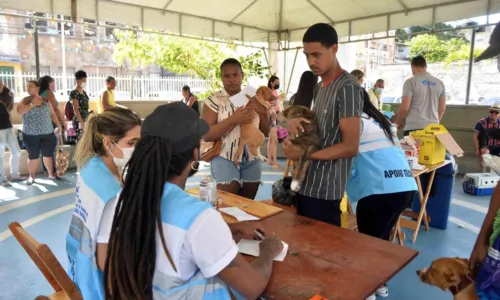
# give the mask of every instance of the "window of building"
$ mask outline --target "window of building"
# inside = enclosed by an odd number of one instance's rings
[[[62,27],[64,23],[64,26],[65,36],[75,36],[74,24],[73,24],[70,16],[57,15],[57,19],[61,19],[66,21],[68,22],[57,22],[57,26],[58,34],[61,34]]]
[[[93,24],[97,24],[95,20],[87,19],[83,19],[84,24],[83,25],[83,29],[84,37],[96,37],[97,35],[97,26],[91,25]]]

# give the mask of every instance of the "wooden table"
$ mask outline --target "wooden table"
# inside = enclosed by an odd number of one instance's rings
[[[300,216],[290,212],[286,211],[260,221],[266,230],[274,232],[278,237],[289,244],[289,253],[283,262],[275,262],[270,282],[264,294],[264,299],[308,299],[318,294],[331,300],[336,299],[365,299],[396,274],[418,255],[417,251],[382,240]],[[251,261],[254,257],[246,257]]]
[[[262,219],[258,222],[269,232],[275,233],[278,237],[289,244],[289,250],[287,256],[283,262],[275,262],[269,284],[263,296],[267,299],[285,300],[290,299],[308,299],[318,294],[330,300],[337,299],[365,299],[396,274],[418,255],[417,251],[394,244],[349,230],[296,215],[293,208],[286,209],[226,193],[218,190],[218,195],[222,196],[224,206],[235,206]],[[228,224],[232,224],[237,222],[233,217],[222,214]],[[199,195],[199,190],[191,189],[186,192],[195,195]],[[253,228],[254,222],[243,222],[242,224]],[[255,257],[245,256],[249,261],[253,261]]]
[[[248,213],[261,219],[267,218],[282,212],[283,210],[282,208],[251,200],[243,197],[218,190],[217,192],[217,196],[222,198],[222,207],[236,207]],[[227,224],[231,224],[238,223],[237,219],[232,216],[228,215],[224,213],[221,213],[224,219]],[[195,188],[185,191],[192,195],[199,196],[199,188]]]
[[[425,165],[423,170],[412,170],[413,175],[417,183],[418,190],[421,207],[419,212],[414,212],[410,210],[406,210],[402,215],[399,221],[400,226],[414,231],[412,238],[413,244],[416,240],[423,220],[424,222],[425,230],[429,232],[429,225],[430,219],[426,211],[426,207],[429,197],[434,180],[437,169],[438,169],[452,162],[448,160],[441,163],[433,165]],[[427,186],[425,194],[422,187],[420,176],[424,174],[430,174],[429,180]],[[410,219],[405,218],[402,217],[409,217]]]

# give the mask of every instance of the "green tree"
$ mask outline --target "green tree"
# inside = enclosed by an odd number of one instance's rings
[[[434,35],[440,40],[444,41],[448,41],[454,39],[460,39],[465,41],[464,35],[458,31],[452,31],[454,27],[445,23],[436,23],[434,27],[435,32]],[[417,33],[424,32],[429,32],[433,31],[432,26],[413,26],[406,29],[398,29],[395,34],[397,42],[404,43],[410,41],[414,38],[418,36]],[[440,31],[442,30],[449,30],[447,31]]]
[[[150,34],[146,33],[138,34],[134,32],[126,30],[115,30],[115,34],[118,40],[115,49],[114,58],[116,63],[120,65],[128,58],[131,62],[132,66],[137,65],[145,66],[151,64],[156,64],[172,72],[180,74],[187,74],[198,77],[206,81],[209,91],[207,92],[213,92],[221,87],[220,72],[219,68],[222,61],[227,58],[234,56],[236,47],[235,45],[225,45],[211,42],[194,40],[183,38],[159,34]],[[263,78],[267,69],[262,63],[262,52],[257,52],[246,56],[238,57],[242,65],[246,78],[256,76]]]
[[[445,43],[434,35],[423,34],[415,37],[411,40],[411,44],[410,53],[411,57],[419,55],[425,56],[428,62],[438,62],[442,61],[447,57],[448,51],[445,46]]]

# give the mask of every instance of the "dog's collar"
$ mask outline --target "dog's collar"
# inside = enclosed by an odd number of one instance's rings
[[[462,276],[459,284],[455,286],[451,286],[449,289],[449,290],[453,295],[454,296],[463,290],[471,284],[474,284],[474,282],[469,276],[469,274],[465,275],[467,276]]]

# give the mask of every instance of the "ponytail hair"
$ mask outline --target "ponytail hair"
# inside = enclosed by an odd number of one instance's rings
[[[129,130],[141,125],[142,121],[135,113],[128,109],[117,107],[113,107],[106,110],[101,114],[91,114],[87,120],[85,125],[85,129],[81,138],[78,142],[77,145],[74,159],[79,170],[92,158],[96,156],[103,156],[107,154],[103,140],[105,136],[110,137],[112,141],[117,142],[125,136]]]
[[[392,125],[385,115],[378,110],[371,102],[368,94],[365,89],[361,89],[363,90],[363,112],[376,121],[381,127],[388,139],[394,144],[394,138],[395,136],[392,130]]]
[[[130,299],[153,300],[153,279],[155,272],[157,252],[157,242],[156,231],[158,230],[162,248],[174,270],[177,271],[176,267],[166,245],[161,218],[161,204],[165,183],[173,178],[181,175],[188,165],[194,158],[193,153],[197,146],[178,154],[172,154],[173,145],[167,140],[156,136],[143,136],[138,142],[127,166],[129,175],[125,179],[123,190],[118,198],[109,241],[104,273],[105,299]]]

